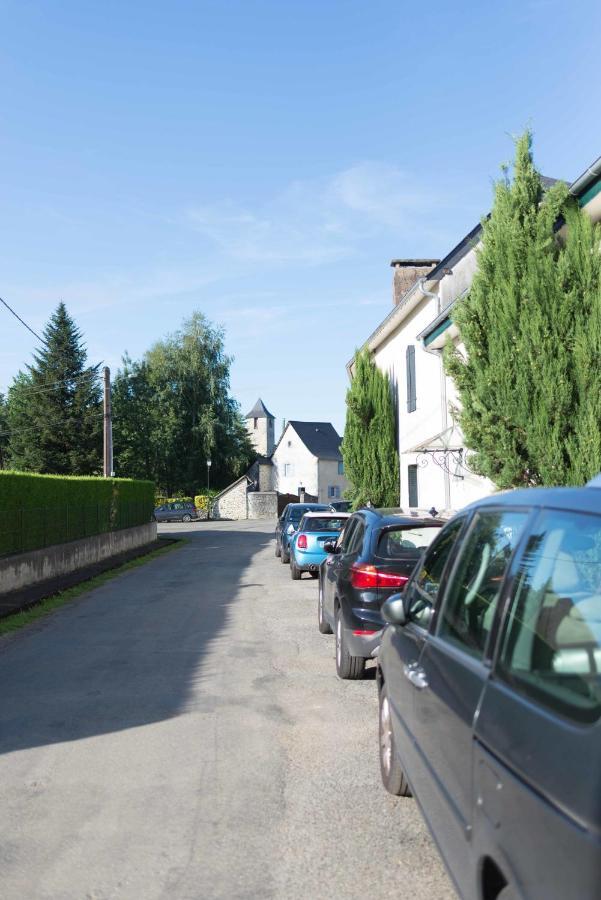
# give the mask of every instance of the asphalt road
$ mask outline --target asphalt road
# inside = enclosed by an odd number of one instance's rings
[[[0,640],[0,894],[3,900],[107,900],[287,898],[362,898],[368,896],[437,900],[456,897],[413,800],[390,798],[380,785],[377,751],[377,704],[374,679],[342,683],[335,674],[333,637],[319,635],[316,625],[316,583],[308,577],[292,583],[288,568],[275,558],[271,523],[245,522],[161,526],[161,530],[188,534],[187,545],[117,578],[16,634]]]

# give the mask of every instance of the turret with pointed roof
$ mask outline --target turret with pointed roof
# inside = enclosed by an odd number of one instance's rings
[[[274,417],[267,409],[260,397],[246,416],[247,428],[250,439],[258,454],[262,456],[271,456],[275,445],[274,434],[274,425],[275,421]]]

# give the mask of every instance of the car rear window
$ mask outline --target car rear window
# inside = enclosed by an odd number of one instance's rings
[[[291,511],[290,516],[290,521],[298,523],[306,512],[315,511],[319,511],[312,507],[301,507],[299,508],[295,508]]]
[[[441,530],[441,525],[396,527],[384,530],[379,538],[376,553],[380,557],[390,559],[405,559],[413,557],[417,558],[423,550],[427,548]]]
[[[303,532],[340,532],[346,523],[347,517],[327,516],[329,517],[309,518],[305,518],[302,528]]]

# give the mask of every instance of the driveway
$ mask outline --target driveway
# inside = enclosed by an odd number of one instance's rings
[[[374,679],[343,683],[335,675],[333,638],[317,633],[315,581],[292,582],[288,569],[274,555],[272,522],[234,522],[160,526],[160,531],[188,535],[185,546],[118,577],[0,643],[0,894],[4,900],[117,900],[271,898],[363,898],[367,895],[416,900],[450,900],[455,896],[413,800],[391,798],[380,785],[377,749],[377,703]]]

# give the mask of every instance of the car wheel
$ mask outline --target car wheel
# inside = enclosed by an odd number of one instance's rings
[[[282,564],[289,564],[290,560],[290,556],[288,552],[286,552],[286,550],[282,548],[281,553],[281,560]]]
[[[323,588],[321,578],[319,582],[318,601],[318,628],[321,634],[332,634],[332,629],[325,617],[323,606]]]
[[[383,682],[379,692],[379,755],[381,776],[383,784],[387,791],[393,795],[409,797],[411,793],[405,774],[399,763],[395,747],[390,710],[390,705],[386,685]]]
[[[292,580],[300,580],[302,575],[301,570],[297,566],[293,558],[291,558],[290,565],[290,572]]]
[[[188,514],[186,514],[182,516],[182,522],[187,523],[189,523],[191,520],[191,516]]]
[[[361,678],[363,674],[365,666],[365,658],[351,655],[345,641],[342,615],[339,608],[336,610],[336,618],[335,622],[336,626],[336,667],[338,676],[342,679],[349,680],[353,680]]]
[[[281,555],[281,548],[279,543],[277,539],[276,538],[275,545],[275,555],[278,559]]]

